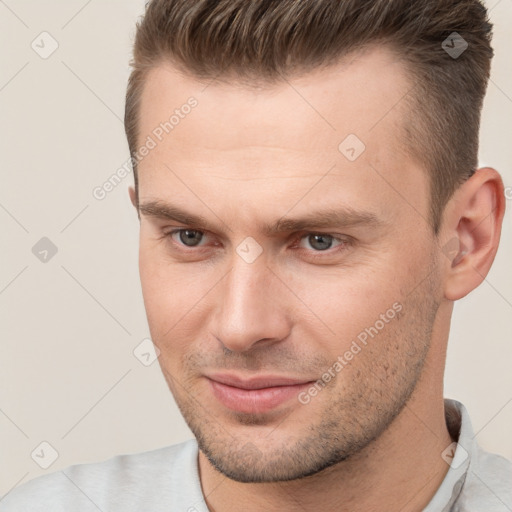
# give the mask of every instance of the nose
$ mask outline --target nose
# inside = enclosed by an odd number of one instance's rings
[[[223,281],[220,293],[219,306],[215,314],[213,324],[213,333],[226,349],[231,351],[242,352],[248,351],[258,345],[265,345],[277,343],[287,337],[290,331],[290,319],[287,313],[286,301],[287,297],[283,283],[274,275],[275,270],[268,268],[265,259],[261,257],[251,263],[247,263],[241,258],[235,256],[232,268]]]

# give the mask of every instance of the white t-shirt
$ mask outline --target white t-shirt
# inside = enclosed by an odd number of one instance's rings
[[[0,500],[0,512],[201,512],[209,512],[202,493],[198,470],[198,444],[194,439],[182,443],[146,452],[116,456],[101,462],[74,465],[59,471],[38,477],[13,489]],[[461,403],[453,400],[445,400],[448,424],[453,437],[458,439],[455,452],[448,450],[444,457],[451,466],[444,480],[424,512],[512,512],[512,463],[501,456],[485,452],[477,445],[467,411]]]

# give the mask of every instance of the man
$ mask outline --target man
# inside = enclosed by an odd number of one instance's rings
[[[460,402],[443,399],[443,371],[453,303],[475,289],[487,275],[498,247],[505,204],[503,182],[494,168],[477,168],[479,116],[489,74],[491,29],[485,8],[476,0],[385,0],[333,2],[329,0],[218,0],[153,0],[137,30],[132,74],[128,85],[125,124],[135,175],[130,197],[140,217],[140,275],[151,337],[160,352],[159,365],[195,440],[149,452],[116,457],[104,462],[78,465],[36,479],[12,491],[0,504],[0,510],[239,511],[512,511],[512,464],[501,456],[484,452],[475,442],[468,413]]]

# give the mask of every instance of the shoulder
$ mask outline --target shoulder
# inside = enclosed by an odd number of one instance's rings
[[[503,456],[485,451],[477,445],[474,451],[465,482],[458,503],[461,511],[470,510],[485,510],[489,512],[507,512],[512,510],[512,462]]]
[[[462,403],[451,399],[445,399],[445,413],[447,426],[455,446],[455,452],[449,455],[449,460],[442,455],[445,460],[450,466],[443,481],[424,512],[474,512],[478,511],[493,512],[512,512],[512,462],[503,456],[485,451],[478,443],[472,425],[468,412]]]
[[[13,489],[0,500],[0,512],[33,512],[53,510],[52,512],[101,510],[105,512],[112,510],[136,510],[137,503],[161,503],[170,504],[178,492],[183,492],[183,481],[194,486],[194,480],[197,476],[197,442],[193,439],[182,443],[140,453],[119,455],[100,462],[73,465],[56,472],[38,477]]]

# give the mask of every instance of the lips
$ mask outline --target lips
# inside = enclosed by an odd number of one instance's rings
[[[295,398],[297,403],[297,395],[313,382],[295,378],[268,375],[253,377],[245,379],[235,375],[227,374],[216,374],[206,376],[213,394],[218,401],[226,407],[235,411],[255,414],[269,411]]]

